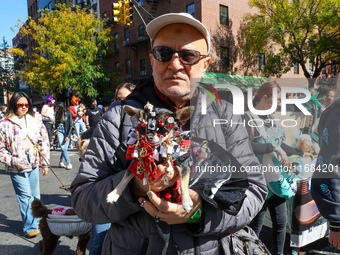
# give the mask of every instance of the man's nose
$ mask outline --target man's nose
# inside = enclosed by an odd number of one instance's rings
[[[169,63],[169,68],[174,69],[172,70],[176,70],[183,69],[184,67],[183,63],[182,63],[178,54],[179,53],[175,53]]]

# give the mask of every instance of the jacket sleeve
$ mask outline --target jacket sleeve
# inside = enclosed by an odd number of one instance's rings
[[[70,139],[72,132],[72,126],[73,124],[72,115],[69,111],[67,114],[68,121],[66,122],[68,125],[67,129],[65,130],[68,130],[67,137],[69,137]]]
[[[246,192],[246,196],[239,211],[235,216],[227,213],[220,208],[215,208],[204,201],[204,213],[203,220],[201,223],[201,228],[195,230],[191,230],[191,233],[195,235],[207,235],[225,233],[232,233],[249,224],[261,209],[267,195],[267,188],[263,174],[260,168],[260,164],[251,149],[247,131],[243,124],[242,116],[232,114],[232,105],[227,103],[227,107],[222,111],[223,115],[221,117],[229,123],[240,123],[235,125],[223,125],[223,132],[227,151],[233,155],[247,170],[248,184],[249,186]]]
[[[74,119],[75,118],[77,117],[77,114],[75,110],[75,108],[73,105],[69,107],[69,111],[70,111]]]
[[[112,106],[96,126],[83,161],[80,167],[79,172],[71,185],[72,195],[72,204],[78,216],[86,221],[97,224],[109,223],[113,223],[121,221],[127,218],[131,215],[141,210],[137,198],[135,198],[129,184],[125,189],[117,202],[112,204],[106,202],[106,197],[119,183],[125,174],[126,170],[115,174],[108,163],[112,158],[116,149],[119,144],[119,133],[121,113],[121,107],[119,102]],[[131,124],[130,118],[126,118],[122,127],[123,133],[127,134]]]
[[[45,159],[46,160],[41,159],[42,167],[48,167],[47,163],[51,162],[50,161],[50,147],[48,133],[46,128],[42,121],[38,121],[38,125],[40,129],[40,142],[38,143],[38,147],[41,154],[42,154]]]
[[[249,138],[251,142],[251,146],[253,150],[255,155],[261,155],[273,152],[274,149],[272,144],[270,143],[259,143],[252,141],[252,133],[253,131],[254,133],[255,138],[258,133],[254,126],[253,129],[252,127],[247,124],[246,124],[246,128],[248,133]],[[248,115],[249,114],[244,114],[243,118],[244,118],[246,122],[244,123],[248,123],[248,122],[250,119]]]
[[[340,111],[340,107],[333,107],[325,110],[322,114],[319,123],[318,131],[319,135],[320,151],[317,161],[311,184],[311,192],[321,214],[330,221],[330,230],[340,232],[340,175],[339,171],[340,157],[340,121],[339,117]]]
[[[12,155],[7,149],[6,141],[6,137],[5,133],[2,128],[4,127],[2,126],[1,125],[0,134],[0,162],[1,162],[7,166],[11,166],[12,159]]]

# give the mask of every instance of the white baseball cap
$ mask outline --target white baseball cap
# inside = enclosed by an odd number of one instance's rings
[[[210,49],[210,36],[209,32],[205,26],[198,20],[192,17],[192,15],[187,13],[167,13],[156,18],[147,24],[146,29],[151,41],[151,46],[153,43],[153,41],[159,31],[164,27],[168,25],[177,23],[186,24],[193,27],[197,30],[204,36],[207,43],[207,47],[208,49],[207,53],[209,53]]]

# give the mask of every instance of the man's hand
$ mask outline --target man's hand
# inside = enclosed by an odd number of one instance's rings
[[[147,201],[141,197],[138,199],[139,201],[146,211],[148,213],[153,217],[158,217],[162,221],[166,222],[170,225],[175,224],[181,224],[187,222],[195,213],[202,205],[202,200],[198,193],[190,189],[189,190],[189,194],[193,202],[193,209],[188,213],[186,212],[181,203],[173,203],[165,201],[158,197],[156,195],[154,192],[150,191],[147,194],[150,200],[151,201]],[[200,221],[198,218],[195,222],[196,223]]]
[[[43,167],[45,168],[42,168],[42,172],[43,176],[46,176],[48,172],[48,168],[47,167]]]
[[[69,137],[65,137],[65,141],[66,143],[69,139]]]
[[[340,250],[340,232],[330,231],[329,238],[329,243],[333,245],[335,247]]]

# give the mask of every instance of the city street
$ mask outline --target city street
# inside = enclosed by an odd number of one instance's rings
[[[35,255],[39,254],[38,243],[41,239],[41,235],[31,239],[28,239],[23,236],[22,227],[22,223],[18,204],[11,181],[10,177],[4,169],[3,164],[0,165],[0,191],[1,195],[0,218],[0,231],[1,235],[0,242],[0,255],[6,254],[9,255],[16,254]],[[71,204],[71,194],[66,190],[61,188],[61,185],[58,180],[50,170],[48,174],[44,178],[40,172],[40,181],[41,199],[48,208],[53,208],[58,205],[62,205],[68,208]],[[59,158],[61,152],[59,148],[57,151],[51,151],[51,166],[65,186],[69,187],[79,169],[80,163],[78,160],[78,153],[76,149],[69,149],[69,155],[73,166],[73,170],[67,170],[59,167]],[[54,254],[66,255],[75,253],[78,238],[70,239],[66,237],[61,237]]]
[[[0,255],[6,254],[10,255],[14,254],[19,255],[35,255],[39,254],[38,243],[41,239],[40,235],[32,239],[28,239],[23,236],[21,218],[18,203],[12,185],[11,180],[1,164],[0,175],[0,193],[2,194],[0,212],[0,231],[1,235],[0,242]],[[70,195],[68,191],[62,188],[56,177],[49,171],[48,175],[44,177],[41,174],[40,178],[41,198],[45,205],[50,208],[54,208],[58,205],[62,205],[66,207],[70,207]],[[60,148],[56,151],[51,151],[51,165],[54,170],[62,182],[69,187],[78,170],[80,163],[78,160],[78,154],[76,149],[70,149],[69,153],[73,166],[73,170],[68,170],[59,167]],[[319,255],[323,254],[332,255],[340,253],[333,246],[329,245],[327,239],[324,238],[301,249],[300,255]],[[64,236],[59,239],[59,242],[54,254],[59,255],[65,255],[76,254],[75,251],[78,239],[76,238],[70,239]],[[292,254],[291,250],[289,247],[289,241],[287,240],[286,250],[285,254]],[[270,237],[270,231],[264,228],[264,236]],[[265,240],[268,247],[271,241]]]

